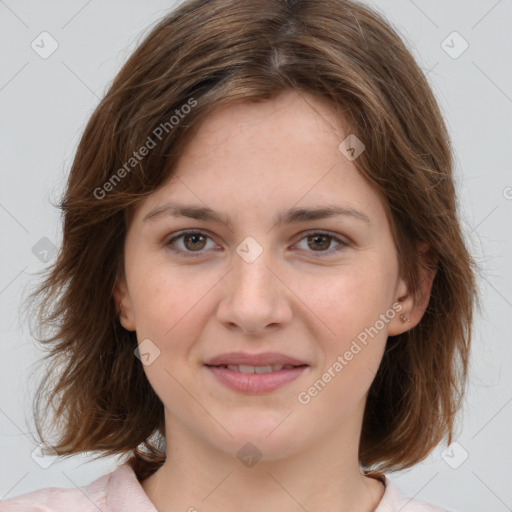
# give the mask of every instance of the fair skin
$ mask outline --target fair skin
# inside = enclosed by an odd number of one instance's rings
[[[211,113],[185,148],[168,183],[137,205],[127,231],[125,243],[125,279],[118,281],[113,297],[122,307],[121,324],[136,333],[139,343],[148,338],[161,353],[143,370],[165,409],[167,456],[165,464],[141,485],[159,512],[187,511],[192,507],[203,512],[295,512],[302,508],[310,512],[371,512],[385,493],[382,482],[362,475],[358,458],[358,445],[367,393],[382,359],[388,336],[404,332],[418,323],[427,305],[433,276],[424,278],[423,300],[414,303],[400,274],[396,250],[382,201],[337,146],[348,136],[331,106],[311,96],[288,91],[262,103],[237,103]],[[272,392],[253,394],[236,391],[219,382],[205,366],[206,359],[231,351],[283,353],[307,362],[307,368],[298,378]],[[298,401],[298,394],[308,389],[346,352],[357,335],[374,324],[400,300],[402,308],[307,405]],[[312,208],[329,205],[352,207],[368,219],[347,215],[288,224],[274,224],[277,214],[291,208]],[[171,216],[168,212],[144,221],[144,217],[155,208],[170,202],[209,208],[227,217],[231,223]],[[249,264],[236,250],[247,237],[252,237],[263,251]],[[248,441],[257,447],[262,458],[249,468],[236,455]],[[204,236],[183,237],[169,242],[183,230],[200,230]],[[186,252],[183,256],[172,251],[171,247]],[[400,313],[410,320],[403,323]]]

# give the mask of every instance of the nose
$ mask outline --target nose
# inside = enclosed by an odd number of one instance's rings
[[[238,329],[247,334],[261,335],[271,329],[278,329],[291,321],[292,315],[291,299],[293,295],[286,283],[283,273],[278,264],[273,260],[269,251],[264,250],[254,261],[247,260],[237,254],[233,257],[233,268],[223,280],[220,288],[221,298],[217,310],[218,321],[231,330]]]

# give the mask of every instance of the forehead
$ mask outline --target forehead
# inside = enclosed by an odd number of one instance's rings
[[[269,99],[257,101],[240,101],[219,107],[203,119],[188,138],[182,153],[182,158],[199,157],[206,152],[211,152],[214,146],[233,145],[239,140],[248,136],[258,136],[253,145],[249,145],[244,149],[248,152],[257,145],[271,148],[277,145],[291,144],[298,142],[314,150],[314,146],[339,144],[344,137],[346,121],[341,113],[337,112],[336,107],[323,98],[306,93],[289,90],[285,90]]]
[[[146,199],[142,208],[144,215],[164,201],[177,201],[206,206],[216,211],[227,212],[239,216],[249,215],[249,211],[266,212],[274,218],[277,211],[283,211],[285,207],[318,206],[324,204],[347,206],[367,210],[369,216],[379,214],[379,198],[359,172],[354,163],[345,157],[338,147],[347,136],[344,119],[329,102],[310,96],[287,91],[271,99],[259,102],[240,102],[219,108],[206,117],[190,137],[164,186]]]

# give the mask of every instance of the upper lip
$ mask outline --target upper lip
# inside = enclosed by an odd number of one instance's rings
[[[266,352],[254,354],[243,352],[231,352],[215,356],[204,363],[211,366],[228,365],[242,365],[259,366],[274,365],[278,364],[299,366],[309,364],[305,362],[281,353],[273,352]]]

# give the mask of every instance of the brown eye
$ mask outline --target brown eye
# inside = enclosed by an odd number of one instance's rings
[[[332,236],[324,235],[311,235],[307,237],[308,239],[308,247],[314,250],[321,249],[328,249],[331,243]],[[309,243],[310,239],[313,242]]]
[[[166,245],[174,252],[180,255],[195,257],[203,256],[207,249],[208,240],[212,240],[207,234],[200,231],[191,231],[189,232],[183,232],[169,239]],[[349,243],[338,237],[328,233],[320,232],[312,232],[304,236],[297,245],[298,247],[303,240],[307,240],[307,247],[298,248],[311,254],[315,257],[320,257],[325,255],[329,255],[338,251],[349,245]],[[333,242],[337,244],[334,248],[330,248]]]
[[[313,232],[305,235],[297,245],[299,249],[304,250],[310,253],[319,253],[313,255],[319,257],[324,255],[328,255],[339,251],[350,244],[339,237],[338,237],[328,233],[320,232]],[[302,240],[307,240],[307,248],[299,247]],[[334,248],[330,248],[333,241],[337,244]]]
[[[192,251],[196,250],[200,250],[204,248],[205,244],[205,237],[201,234],[195,233],[190,234],[183,234],[184,244],[187,249]]]
[[[171,238],[166,244],[172,251],[178,254],[186,256],[200,256],[204,255],[206,245],[210,237],[202,232],[193,231],[189,232],[183,232]]]

